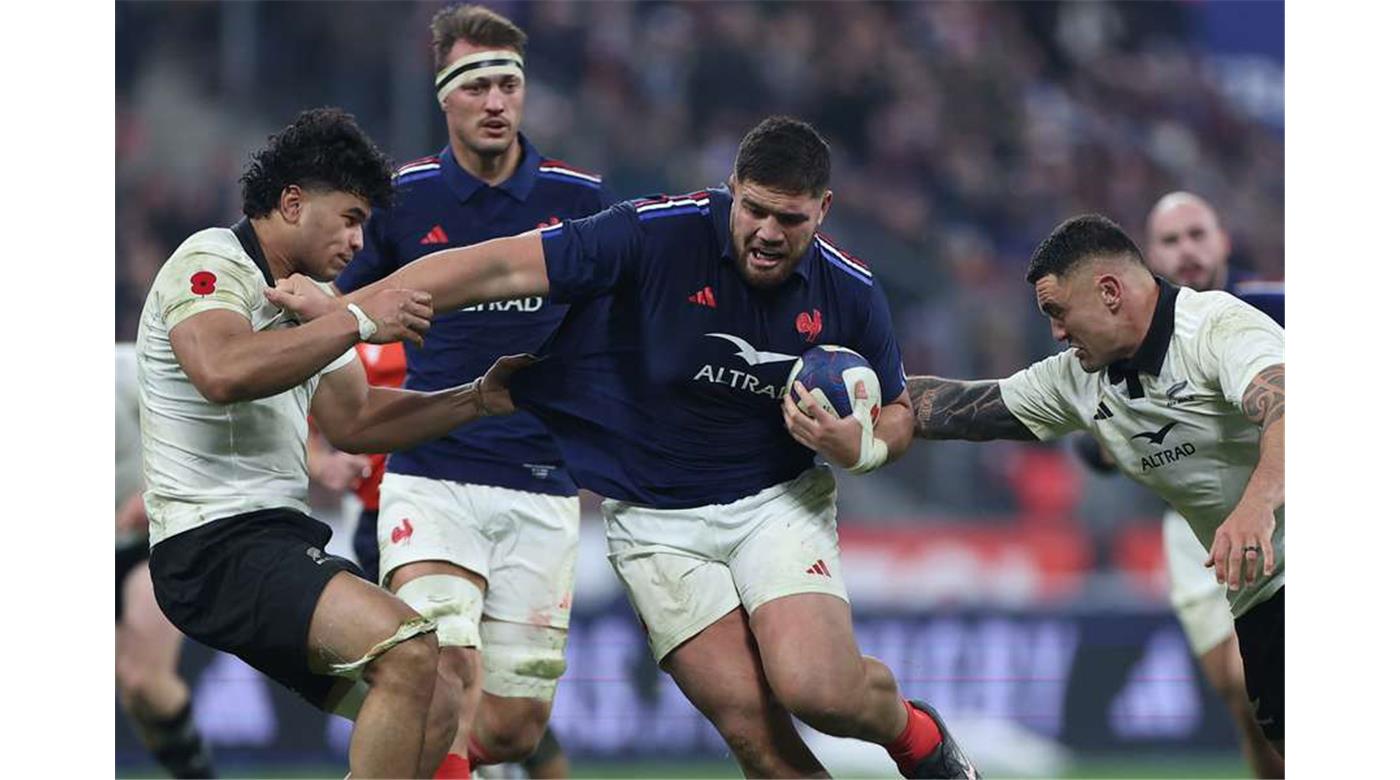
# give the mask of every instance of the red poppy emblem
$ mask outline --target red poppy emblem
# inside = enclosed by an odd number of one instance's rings
[[[815,342],[822,329],[822,321],[820,309],[813,309],[810,313],[802,312],[797,316],[795,326],[797,331],[805,337],[806,341],[810,343]]]
[[[199,271],[192,275],[190,279],[192,292],[197,295],[204,296],[211,294],[215,291],[215,283],[217,278],[214,273],[207,271]]]

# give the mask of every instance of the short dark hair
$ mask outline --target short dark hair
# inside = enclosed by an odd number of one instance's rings
[[[811,125],[788,116],[773,116],[764,120],[746,134],[740,145],[734,169],[736,179],[755,183],[787,193],[824,194],[829,186],[831,165],[829,145]]]
[[[1061,223],[1038,246],[1031,258],[1026,278],[1032,285],[1046,275],[1053,274],[1063,278],[1083,261],[1098,257],[1129,257],[1141,265],[1146,266],[1139,248],[1121,227],[1108,218],[1097,214],[1075,216]]]
[[[263,217],[275,209],[285,188],[291,184],[306,189],[347,192],[365,198],[374,208],[383,208],[389,205],[392,194],[391,167],[388,159],[356,124],[353,116],[337,108],[324,107],[302,111],[293,123],[269,138],[268,145],[254,154],[248,168],[242,176],[243,213],[251,218]]]
[[[435,71],[439,71],[451,64],[447,58],[456,41],[465,40],[477,46],[511,49],[523,56],[527,38],[522,29],[505,17],[483,6],[466,4],[458,4],[443,8],[434,15],[430,23]]]

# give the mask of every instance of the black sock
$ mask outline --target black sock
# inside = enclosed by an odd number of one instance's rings
[[[147,731],[152,741],[150,748],[157,761],[175,778],[215,778],[209,753],[193,722],[191,705],[188,701],[177,714],[167,720],[151,722]]]

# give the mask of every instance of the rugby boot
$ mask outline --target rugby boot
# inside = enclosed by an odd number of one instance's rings
[[[926,713],[933,719],[943,737],[932,753],[917,764],[906,778],[964,778],[968,780],[980,780],[981,776],[967,756],[954,740],[946,724],[933,707],[921,701],[910,699],[910,705]]]

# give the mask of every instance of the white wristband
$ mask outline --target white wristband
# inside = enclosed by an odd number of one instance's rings
[[[855,474],[864,474],[879,468],[885,463],[888,457],[888,446],[884,441],[874,435],[871,429],[863,430],[860,455],[858,460],[848,471]]]
[[[346,308],[357,320],[359,337],[361,341],[367,341],[377,333],[378,327],[376,323],[356,304],[352,303],[347,303]]]

